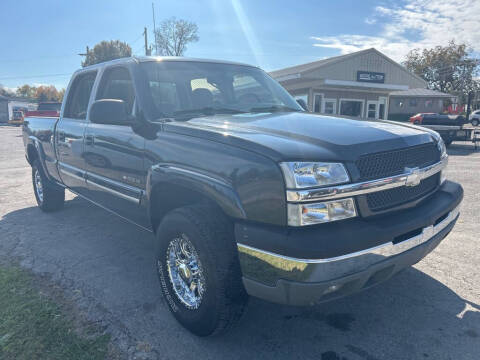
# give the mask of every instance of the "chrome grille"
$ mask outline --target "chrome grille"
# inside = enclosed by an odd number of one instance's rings
[[[416,200],[425,196],[434,191],[439,184],[440,176],[440,172],[421,181],[419,185],[410,187],[404,186],[388,190],[381,191],[368,194],[366,197],[369,210],[375,212],[384,210]]]
[[[422,168],[440,161],[440,152],[434,142],[396,150],[365,155],[361,156],[356,162],[356,166],[359,172],[361,181],[387,177],[404,173],[406,167],[412,168],[417,167]]]

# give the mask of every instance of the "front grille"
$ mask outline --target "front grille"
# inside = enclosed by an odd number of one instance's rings
[[[440,172],[421,181],[419,185],[411,187],[404,186],[388,190],[371,193],[366,195],[369,210],[374,212],[383,210],[404,204],[418,199],[434,191],[439,184]]]
[[[356,166],[359,172],[361,181],[382,178],[396,175],[404,173],[406,167],[412,168],[417,167],[422,168],[440,161],[440,152],[434,142],[402,149],[365,155],[360,157],[356,162]]]

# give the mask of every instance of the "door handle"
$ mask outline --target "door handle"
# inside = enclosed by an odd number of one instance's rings
[[[65,142],[65,132],[62,131],[57,133],[58,137],[58,141],[61,142]]]
[[[85,145],[89,145],[93,146],[95,141],[94,142],[95,138],[93,135],[86,135],[85,138]]]

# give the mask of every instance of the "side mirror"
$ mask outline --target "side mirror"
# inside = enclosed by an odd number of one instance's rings
[[[302,99],[298,99],[296,100],[299,105],[306,111],[308,111],[308,108],[306,102]]]
[[[113,99],[103,99],[97,100],[91,106],[89,118],[92,123],[102,124],[121,125],[132,125],[132,118],[127,112],[127,108],[125,103],[123,100]]]

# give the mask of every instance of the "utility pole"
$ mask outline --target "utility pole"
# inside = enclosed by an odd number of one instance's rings
[[[146,56],[150,56],[151,54],[151,48],[148,47],[147,33],[147,29],[148,28],[144,27],[144,36],[145,50],[145,54]]]
[[[89,48],[90,47],[86,46],[86,52],[84,53],[80,53],[77,55],[84,56],[86,56],[84,57],[88,56],[89,52]]]
[[[154,4],[152,1],[152,6],[153,24],[154,36],[155,44],[155,48],[156,54],[158,57],[158,53],[157,36],[156,32],[155,15]]]

